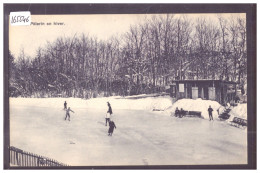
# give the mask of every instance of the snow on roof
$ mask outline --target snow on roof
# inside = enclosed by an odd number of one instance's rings
[[[206,79],[189,79],[185,80],[174,80],[171,82],[203,82],[208,81],[221,82],[231,84],[238,84],[236,82],[230,81],[220,80]]]

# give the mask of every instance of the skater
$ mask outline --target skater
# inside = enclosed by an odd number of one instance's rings
[[[177,106],[175,112],[175,117],[178,117],[180,112]]]
[[[105,126],[106,126],[108,125],[106,124],[110,122],[110,113],[107,112],[105,118],[106,122]]]
[[[66,120],[68,116],[68,120],[70,121],[70,112],[73,112],[74,114],[74,111],[70,109],[70,106],[66,111],[66,115],[65,120]]]
[[[209,117],[209,121],[213,120],[213,116],[212,115],[213,110],[210,105],[208,109]]]
[[[114,130],[115,127],[116,129],[116,127],[115,123],[111,120],[110,122],[109,120],[109,127],[108,132],[108,136],[112,136],[112,134]]]
[[[110,122],[110,118],[112,114],[112,110],[111,106],[109,102],[107,102],[108,108],[108,110],[106,114],[106,127],[107,125],[107,121],[109,123]]]
[[[67,104],[65,100],[64,105],[64,110],[68,109],[67,108]]]

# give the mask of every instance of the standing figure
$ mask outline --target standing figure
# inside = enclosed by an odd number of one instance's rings
[[[67,108],[67,104],[65,100],[64,105],[64,110],[68,109]]]
[[[213,110],[210,105],[208,109],[209,117],[209,121],[213,120],[213,116],[212,115]]]
[[[108,125],[106,124],[110,122],[110,113],[107,112],[105,118],[106,122],[105,126],[106,126]]]
[[[74,111],[70,109],[70,106],[66,111],[66,115],[65,120],[66,120],[68,116],[68,120],[70,121],[70,112],[73,112],[74,114]]]
[[[180,112],[177,106],[175,112],[175,117],[178,117]]]
[[[184,110],[181,108],[179,112],[179,118],[182,118],[185,114]]]
[[[114,130],[115,127],[116,129],[116,127],[115,123],[111,120],[110,122],[109,120],[109,125],[108,136],[112,136],[112,134]]]
[[[107,121],[109,123],[110,122],[110,118],[112,113],[112,109],[110,104],[111,103],[107,102],[108,107],[108,111],[107,111],[105,119],[106,119],[106,127],[107,125]]]

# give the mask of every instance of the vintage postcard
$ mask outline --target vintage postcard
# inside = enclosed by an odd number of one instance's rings
[[[214,11],[210,12],[194,11],[174,12],[174,3],[163,11],[120,13],[99,13],[98,8],[96,13],[80,13],[61,10],[37,13],[37,7],[41,12],[43,4],[26,11],[8,14],[8,43],[4,59],[9,63],[7,69],[8,101],[7,115],[9,124],[6,129],[7,135],[5,162],[9,164],[9,168],[89,167],[150,168],[157,166],[163,169],[167,166],[178,167],[207,165],[218,169],[218,165],[235,167],[243,165],[247,168],[252,168],[252,156],[256,154],[252,143],[254,136],[247,136],[255,127],[253,121],[256,115],[248,112],[255,111],[252,82],[255,74],[247,68],[254,63],[255,57],[247,51],[252,49],[252,15],[247,11],[235,12],[231,10],[223,12]],[[122,5],[114,5],[115,9],[122,8]],[[109,4],[103,4],[105,9]]]

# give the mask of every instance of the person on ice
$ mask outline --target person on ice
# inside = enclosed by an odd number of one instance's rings
[[[110,122],[110,113],[107,112],[105,118],[106,122],[105,126],[106,126],[108,125],[106,124]]]
[[[181,108],[178,115],[179,115],[179,118],[181,118],[185,115],[185,111]]]
[[[105,119],[106,119],[106,127],[108,122],[109,123],[110,122],[110,118],[112,113],[112,109],[110,104],[111,103],[107,102],[108,107],[108,111],[107,111]]]
[[[74,111],[70,109],[70,106],[66,111],[66,115],[65,120],[66,120],[68,116],[68,120],[70,121],[70,112],[73,112],[74,114]]]
[[[67,108],[67,104],[65,100],[64,105],[64,110],[68,109]]]
[[[177,106],[175,112],[175,117],[178,117],[180,112]]]
[[[112,136],[114,129],[115,127],[116,129],[116,127],[115,123],[111,120],[110,122],[109,120],[109,127],[108,132],[108,136]]]
[[[213,110],[210,105],[208,109],[209,117],[209,121],[213,120],[213,116],[212,115]]]

